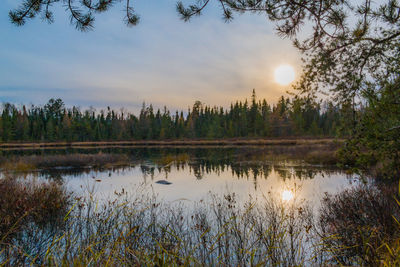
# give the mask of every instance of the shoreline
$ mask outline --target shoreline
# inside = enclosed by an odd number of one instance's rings
[[[180,146],[256,146],[271,146],[280,145],[284,146],[305,145],[336,144],[344,141],[340,139],[330,138],[289,138],[285,139],[225,139],[203,140],[199,139],[191,140],[187,139],[179,140],[149,140],[127,141],[98,141],[76,142],[20,142],[0,143],[0,150],[18,149],[53,148],[57,148],[72,147],[76,148],[85,147],[89,148],[98,147],[129,147],[152,146],[173,146],[171,147]]]

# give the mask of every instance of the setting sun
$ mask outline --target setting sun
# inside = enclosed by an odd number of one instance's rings
[[[293,67],[289,65],[280,65],[279,67],[275,69],[274,76],[276,82],[281,85],[288,85],[295,80],[295,71]]]

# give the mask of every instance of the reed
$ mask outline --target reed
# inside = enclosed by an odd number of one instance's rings
[[[295,199],[289,202],[275,199],[269,194],[262,199],[249,199],[245,202],[238,202],[235,194],[211,195],[206,199],[190,204],[179,203],[173,204],[159,201],[157,197],[139,190],[135,193],[115,192],[115,196],[107,200],[96,200],[95,189],[89,189],[86,196],[75,197],[66,210],[53,203],[68,203],[56,199],[62,193],[60,185],[41,185],[41,189],[30,189],[31,196],[24,206],[11,204],[22,202],[11,198],[11,193],[3,201],[9,207],[1,209],[3,216],[12,210],[22,210],[11,220],[1,220],[0,265],[93,266],[284,266],[336,265],[395,266],[399,263],[399,240],[400,226],[393,217],[399,215],[400,207],[391,205],[390,197],[382,198],[385,188],[359,186],[333,196],[327,195],[320,210],[321,216],[314,218],[311,206],[301,200]],[[1,180],[10,191],[22,196],[26,192],[22,184],[11,180]]]
[[[182,204],[170,205],[160,202],[153,196],[141,194],[134,196],[122,191],[116,194],[116,198],[105,202],[98,202],[91,193],[84,198],[77,198],[75,203],[59,225],[56,230],[36,225],[29,229],[34,237],[20,236],[3,245],[0,254],[0,263],[12,265],[96,265],[126,266],[139,265],[177,266],[186,265],[257,265],[298,266],[309,260],[311,256],[306,254],[308,243],[304,240],[311,237],[311,233],[306,232],[309,222],[310,209],[304,204],[279,205],[270,198],[265,198],[261,205],[257,200],[250,200],[242,206],[237,204],[234,193],[223,196],[210,195],[208,199],[189,208]],[[42,242],[31,242],[43,236]],[[55,233],[52,237],[43,233]]]

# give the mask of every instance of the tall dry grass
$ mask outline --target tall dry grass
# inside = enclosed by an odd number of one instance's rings
[[[400,206],[393,197],[397,195],[392,186],[358,186],[335,195],[325,197],[318,217],[314,218],[311,206],[298,199],[287,201],[276,199],[269,195],[262,199],[249,198],[247,202],[237,202],[235,194],[219,195],[210,195],[207,199],[191,204],[178,203],[174,204],[159,201],[156,196],[140,191],[130,195],[123,190],[108,200],[97,200],[93,190],[89,190],[86,196],[75,197],[72,204],[60,185],[48,184],[27,187],[20,180],[2,179],[0,189],[7,194],[1,201],[0,265],[13,266],[17,265],[80,266],[226,266],[316,266],[336,265],[397,266],[400,261],[399,253],[400,225],[396,220],[400,214]]]
[[[16,237],[11,243],[3,244],[3,249],[0,255],[0,262],[12,265],[66,265],[123,266],[142,265],[173,266],[192,265],[213,266],[217,265],[228,266],[234,265],[239,266],[251,265],[298,266],[310,261],[313,255],[309,254],[311,243],[305,240],[312,238],[311,227],[311,212],[306,204],[296,203],[286,205],[272,201],[272,198],[267,198],[262,201],[250,200],[242,206],[237,203],[234,194],[219,196],[212,195],[207,201],[197,203],[193,206],[189,207],[182,204],[170,205],[160,202],[153,196],[142,194],[132,196],[120,191],[116,199],[99,202],[90,194],[84,198],[77,198],[75,203],[62,222],[55,229],[38,226],[31,231],[46,237],[44,242],[32,242],[32,238],[25,236]],[[52,239],[42,233],[54,233]]]

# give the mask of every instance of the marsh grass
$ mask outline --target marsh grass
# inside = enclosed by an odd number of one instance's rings
[[[240,155],[237,160],[243,159],[263,162],[267,161],[298,160],[307,163],[311,164],[315,164],[336,165],[338,162],[338,157],[337,152],[340,146],[338,143],[332,143],[317,143],[313,144],[301,143],[295,146],[273,146],[265,148],[243,148]]]
[[[116,192],[116,199],[98,202],[93,194],[75,199],[75,203],[55,228],[49,224],[48,228],[33,224],[29,230],[34,236],[30,234],[19,236],[7,244],[3,244],[3,249],[0,253],[0,260],[3,264],[18,265],[32,264],[94,266],[104,265],[115,266],[149,265],[166,266],[198,265],[205,266],[244,266],[250,265],[299,266],[310,260],[313,256],[307,252],[311,243],[305,241],[313,236],[306,230],[311,228],[311,212],[305,203],[279,204],[267,196],[263,201],[249,199],[244,205],[239,205],[234,194],[222,196],[211,195],[208,199],[189,206],[180,203],[173,205],[158,201],[156,197],[140,193],[133,195],[123,192]],[[39,242],[31,242],[40,237],[44,238]]]
[[[0,168],[6,171],[27,172],[43,168],[67,167],[71,168],[94,167],[101,167],[108,168],[112,166],[125,166],[129,165],[130,160],[128,156],[124,154],[111,154],[99,152],[95,154],[87,154],[79,153],[59,155],[40,155],[18,156],[4,157],[0,158]]]
[[[396,220],[400,214],[400,205],[395,201],[396,192],[393,186],[381,185],[361,185],[332,196],[328,195],[324,198],[318,217],[314,218],[312,207],[300,199],[285,201],[275,198],[273,194],[268,194],[261,199],[248,198],[246,202],[238,201],[234,193],[219,195],[210,194],[207,198],[190,204],[180,202],[168,203],[161,201],[147,190],[139,188],[135,193],[127,193],[124,189],[108,199],[97,200],[94,188],[88,188],[86,196],[71,196],[65,193],[61,185],[52,183],[37,184],[9,177],[0,179],[1,192],[5,192],[1,205],[0,265],[12,266],[19,265],[76,266],[264,266],[318,266],[333,265],[397,266],[399,262],[400,225]]]

